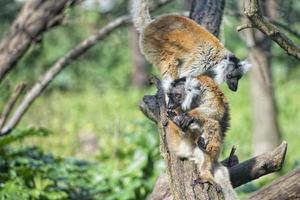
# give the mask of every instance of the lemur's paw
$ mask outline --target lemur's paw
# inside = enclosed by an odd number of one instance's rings
[[[190,125],[190,124],[194,122],[194,118],[189,116],[185,114],[180,114],[182,115],[175,116],[173,120],[176,125],[181,128],[183,132],[186,132],[188,129]]]

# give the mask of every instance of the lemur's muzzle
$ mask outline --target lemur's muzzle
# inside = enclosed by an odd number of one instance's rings
[[[238,87],[238,78],[230,78],[232,79],[228,79],[226,82],[230,90],[235,91],[233,92],[237,91]]]

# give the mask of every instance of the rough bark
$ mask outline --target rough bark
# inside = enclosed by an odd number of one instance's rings
[[[132,80],[132,85],[138,88],[142,88],[147,86],[148,84],[148,64],[145,59],[143,55],[141,53],[139,47],[139,37],[137,32],[135,28],[133,27],[131,28],[130,29],[130,33],[131,37],[130,40],[132,52],[133,65]]]
[[[271,53],[272,41],[258,30],[250,29],[245,32],[246,38],[245,36],[246,43],[250,50],[249,53],[249,59],[252,65],[251,76],[250,74],[251,84],[251,99],[253,110],[252,109],[253,119],[253,140],[252,138],[253,154],[256,155],[268,151],[276,147],[280,141],[280,133],[278,125],[276,105],[276,99],[275,101],[271,69],[272,62]],[[274,8],[274,0],[265,0],[265,5],[262,10],[269,18],[276,18],[276,8]]]
[[[256,199],[263,200],[295,200],[300,199],[300,169],[298,168],[284,176],[281,177],[273,182],[267,186],[264,187],[255,193],[250,197],[249,196],[248,200],[258,200]]]
[[[220,25],[222,20],[223,13],[225,2],[225,0],[193,0],[191,6],[190,14],[190,18],[194,19],[196,22],[203,26],[210,32],[216,36],[220,35],[219,34]]]
[[[7,73],[13,68],[18,61],[24,54],[30,46],[31,44],[40,40],[42,36],[42,34],[52,27],[56,25],[61,23],[64,17],[64,10],[71,5],[77,2],[79,0],[62,0],[58,1],[54,0],[28,0],[24,5],[21,11],[8,32],[4,37],[0,43],[0,83],[4,78]]]

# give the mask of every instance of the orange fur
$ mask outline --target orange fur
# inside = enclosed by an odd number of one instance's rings
[[[201,174],[201,179],[209,182],[213,182],[213,177],[212,173],[214,164],[217,162],[228,124],[229,120],[229,106],[226,98],[216,83],[209,77],[201,75],[196,77],[199,82],[199,89],[203,91],[200,95],[200,99],[197,100],[197,107],[193,108],[189,111],[187,111],[188,116],[193,117],[199,125],[200,129],[191,130],[191,128],[186,132],[188,133],[183,133],[174,123],[170,121],[168,128],[168,141],[170,150],[174,152],[175,154],[180,151],[180,145],[183,140],[189,141],[190,149],[198,148],[198,142],[200,137],[204,137],[207,142],[206,148],[204,152],[204,160],[200,170]],[[178,113],[180,109],[176,111]]]
[[[173,15],[166,15],[158,18],[147,25],[141,34],[141,43],[142,51],[149,61],[160,69],[160,73],[164,77],[168,75],[175,79],[179,77],[181,71],[188,71],[191,66],[192,65],[200,61],[205,61],[207,65],[214,65],[221,61],[226,56],[229,51],[225,48],[217,38],[202,27],[192,20],[183,16]]]

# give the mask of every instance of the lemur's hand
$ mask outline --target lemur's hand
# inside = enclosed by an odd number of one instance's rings
[[[173,122],[180,128],[181,128],[183,132],[186,132],[188,129],[190,125],[190,124],[194,122],[194,118],[187,115],[188,114],[183,113],[183,114],[178,115],[173,118]]]

